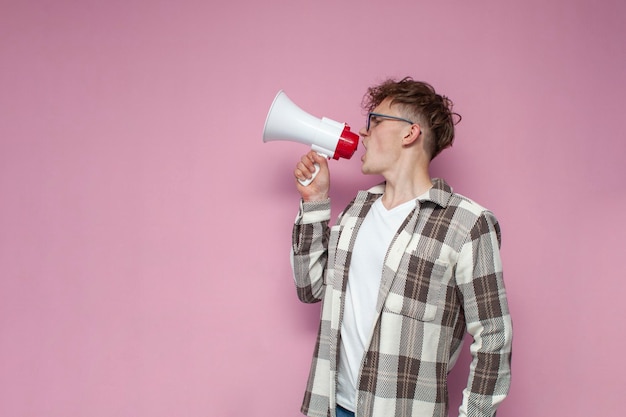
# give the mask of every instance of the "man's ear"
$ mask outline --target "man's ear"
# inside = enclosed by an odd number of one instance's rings
[[[407,146],[419,140],[423,140],[423,133],[419,125],[415,124],[414,124],[410,126],[410,130],[407,133],[403,139],[403,145]]]

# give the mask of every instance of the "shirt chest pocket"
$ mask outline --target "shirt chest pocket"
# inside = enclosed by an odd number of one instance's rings
[[[448,263],[437,259],[432,260],[411,256],[407,263],[400,266],[386,299],[383,310],[389,312],[406,316],[425,322],[433,321],[442,307],[443,299],[445,298],[446,278],[449,268]]]

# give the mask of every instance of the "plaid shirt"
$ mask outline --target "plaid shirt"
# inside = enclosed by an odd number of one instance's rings
[[[506,297],[499,252],[500,228],[492,213],[470,200],[457,194],[442,180],[436,179],[427,197],[417,200],[416,206],[397,232],[386,254],[376,308],[377,314],[367,350],[362,360],[357,384],[356,417],[427,416],[448,417],[447,373],[458,357],[465,329],[475,338],[470,350],[473,356],[468,384],[464,392],[460,414],[476,417],[492,416],[509,390],[512,328]],[[374,201],[381,196],[385,186],[379,185],[367,191],[361,191],[341,214],[335,226],[329,229],[330,201],[302,203],[293,231],[292,263],[298,296],[304,303],[322,302],[320,326],[302,411],[307,416],[324,417],[335,415],[335,397],[341,329],[346,285],[352,250],[359,228]]]

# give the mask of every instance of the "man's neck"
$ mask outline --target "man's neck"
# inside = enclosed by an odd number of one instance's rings
[[[428,191],[433,186],[428,169],[417,171],[413,176],[403,176],[398,179],[392,178],[386,178],[385,189],[382,198],[382,203],[388,210],[393,208],[410,200],[414,199]]]

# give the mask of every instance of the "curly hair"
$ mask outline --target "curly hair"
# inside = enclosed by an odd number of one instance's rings
[[[445,96],[436,93],[433,87],[427,83],[414,80],[410,77],[406,77],[399,81],[389,79],[378,85],[368,88],[367,92],[362,101],[362,105],[365,110],[371,111],[387,98],[391,99],[390,105],[398,104],[406,117],[417,122],[424,133],[425,142],[424,146],[432,161],[441,151],[451,146],[454,140],[455,133],[454,126],[462,120],[460,114],[452,112],[453,102]]]

